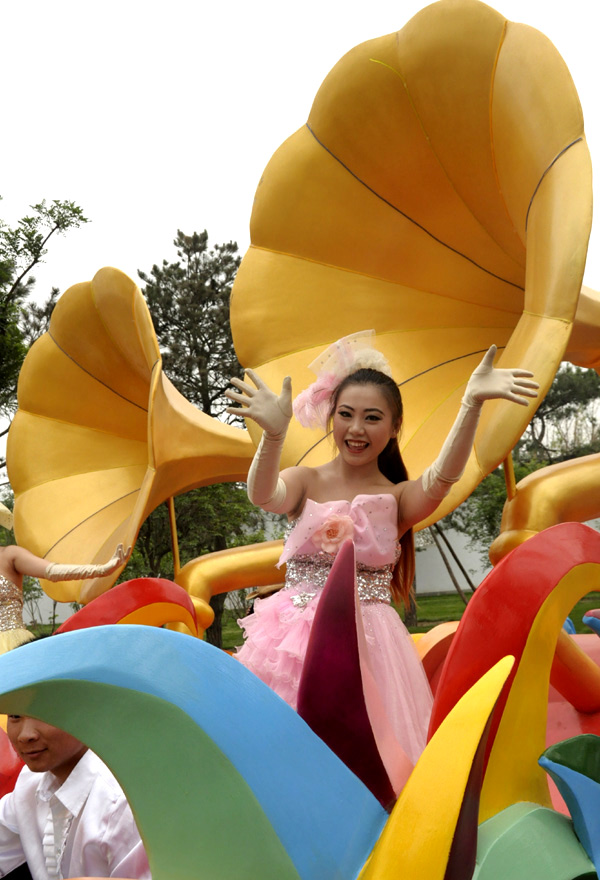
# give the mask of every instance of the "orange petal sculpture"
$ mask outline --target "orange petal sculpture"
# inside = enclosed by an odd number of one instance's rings
[[[211,418],[187,402],[162,373],[160,354],[147,306],[136,284],[117,269],[101,269],[91,282],[74,285],[61,297],[53,313],[49,331],[34,344],[21,370],[18,391],[19,407],[9,434],[8,449],[9,475],[15,495],[15,532],[18,542],[46,559],[76,562],[106,561],[118,542],[131,546],[145,517],[164,499],[199,485],[244,478],[254,449],[247,433]],[[45,591],[55,600],[86,602],[108,589],[116,579],[116,575],[101,579],[54,584],[44,581]]]
[[[99,595],[87,605],[76,612],[58,627],[55,633],[63,633],[91,627],[112,624],[134,624],[160,627],[173,623],[180,625],[183,631],[198,636],[198,622],[193,600],[184,589],[169,580],[160,578],[142,577],[120,583],[109,592]]]
[[[307,123],[282,145],[268,164],[257,190],[251,224],[251,244],[236,278],[232,302],[232,325],[238,358],[276,388],[289,373],[298,392],[312,380],[306,365],[335,337],[369,327],[376,329],[376,344],[388,356],[403,393],[406,412],[401,441],[410,474],[417,475],[435,457],[456,413],[467,378],[491,342],[503,349],[499,365],[527,367],[535,372],[543,397],[566,350],[577,309],[591,221],[591,170],[580,105],[570,74],[554,46],[537,30],[508,20],[478,0],[444,0],[420,11],[402,30],[355,47],[333,68],[317,94]],[[499,400],[486,404],[471,458],[464,476],[435,514],[436,519],[452,509],[509,453],[534,412]],[[319,463],[331,455],[330,445],[296,426],[287,436],[285,463]]]

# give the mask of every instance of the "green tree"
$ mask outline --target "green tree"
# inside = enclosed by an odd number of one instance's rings
[[[452,514],[445,518],[444,523],[469,537],[469,547],[477,551],[484,566],[489,566],[489,547],[499,533],[502,513],[507,495],[503,468],[500,467],[486,477],[463,504],[458,507]],[[517,482],[535,470],[545,466],[543,461],[529,461],[526,465],[514,460],[515,478]]]
[[[190,491],[175,498],[175,503],[180,559],[182,565],[200,555],[240,545],[264,540],[264,518],[262,512],[248,502],[245,488],[239,484],[216,484]],[[126,578],[145,576],[171,578],[173,574],[173,562],[168,511],[167,504],[162,504],[153,512],[142,525],[131,560],[127,567]]]
[[[58,290],[53,290],[47,303],[43,307],[33,305],[30,300],[35,284],[35,278],[30,274],[36,265],[44,261],[49,240],[53,235],[62,234],[87,222],[81,209],[74,202],[54,200],[48,204],[45,200],[31,207],[31,213],[20,220],[13,228],[0,220],[0,414],[6,417],[14,411],[16,400],[16,386],[19,372],[28,348],[35,337],[44,330],[50,313],[58,294]]]
[[[240,263],[237,244],[230,242],[209,249],[207,230],[189,236],[178,230],[174,243],[178,258],[174,263],[163,262],[161,267],[154,265],[149,275],[139,272],[160,345],[165,372],[184,396],[209,415],[221,417],[229,401],[222,396],[231,376],[239,376],[243,373],[233,348],[229,317],[229,300],[234,279]]]
[[[547,463],[554,463],[600,451],[600,436],[598,418],[598,402],[600,398],[600,377],[594,369],[584,369],[566,364],[559,370],[547,395],[540,405],[518,448],[519,459],[524,462],[538,459]]]
[[[154,265],[150,273],[139,272],[161,350],[164,372],[186,398],[212,417],[234,420],[223,411],[229,402],[223,395],[231,376],[241,376],[243,371],[234,352],[229,319],[229,301],[236,272],[240,262],[237,246],[234,241],[209,247],[207,231],[187,235],[179,230],[174,243],[178,258],[173,262],[163,261],[162,266]],[[199,555],[261,540],[268,517],[248,501],[244,487],[239,484],[220,484],[197,489],[175,499],[181,564]],[[130,568],[172,577],[173,566],[167,509],[162,504],[142,526]],[[213,597],[211,604],[215,613],[215,622],[207,632],[207,640],[221,646],[221,618],[226,594]]]

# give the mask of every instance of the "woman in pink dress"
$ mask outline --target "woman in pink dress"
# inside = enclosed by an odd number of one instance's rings
[[[319,378],[295,399],[292,410],[303,426],[329,425],[338,452],[332,461],[317,467],[297,466],[278,472],[281,451],[292,411],[290,379],[285,379],[280,396],[275,395],[251,370],[247,372],[255,387],[233,378],[236,390],[227,393],[264,431],[248,475],[249,500],[266,510],[287,514],[292,527],[279,563],[287,562],[285,589],[255,604],[255,613],[242,622],[247,639],[236,657],[294,707],[311,626],[323,587],[337,551],[347,537],[355,542],[358,593],[369,652],[369,662],[398,741],[411,760],[415,762],[425,745],[432,698],[427,680],[411,638],[390,601],[408,601],[414,575],[414,547],[412,526],[429,516],[461,475],[470,453],[483,400],[502,397],[527,406],[526,397],[536,397],[536,385],[529,370],[494,370],[493,361],[496,349],[493,345],[469,380],[459,415],[436,461],[417,480],[408,479],[397,441],[403,414],[400,392],[383,355],[371,347],[368,331],[338,340],[311,366]]]

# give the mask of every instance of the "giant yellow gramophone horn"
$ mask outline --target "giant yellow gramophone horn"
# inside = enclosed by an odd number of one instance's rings
[[[410,474],[417,475],[435,457],[457,411],[466,380],[491,342],[503,349],[498,365],[533,369],[544,395],[566,350],[578,303],[591,221],[591,169],[579,101],[570,74],[554,46],[537,30],[511,22],[478,0],[443,0],[419,12],[402,30],[355,47],[331,70],[316,96],[307,124],[285,141],[268,164],[257,190],[251,224],[251,245],[242,262],[232,293],[232,326],[238,358],[276,388],[291,373],[296,392],[313,379],[306,366],[329,342],[346,333],[374,327],[377,344],[389,359],[404,396],[406,417],[400,440]],[[535,411],[500,401],[486,404],[467,472],[435,514],[437,519],[456,506],[511,450]],[[287,437],[285,463],[318,463],[332,454],[327,441],[310,449],[322,436],[294,427]]]
[[[170,496],[211,483],[245,478],[254,449],[247,433],[211,418],[188,403],[162,373],[160,354],[146,303],[134,282],[116,269],[106,268],[99,271],[91,282],[76,285],[63,294],[54,311],[49,330],[34,344],[25,361],[19,378],[18,399],[19,407],[9,433],[8,448],[9,476],[15,495],[15,532],[18,542],[46,559],[73,562],[106,561],[118,543],[133,545],[142,522],[156,506]],[[81,582],[43,583],[47,593],[58,601],[87,601],[110,587],[117,577]]]

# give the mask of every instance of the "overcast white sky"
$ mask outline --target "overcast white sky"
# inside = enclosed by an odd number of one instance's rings
[[[243,255],[249,243],[248,226],[254,192],[264,167],[281,142],[304,123],[320,83],[339,58],[357,43],[400,29],[426,3],[415,0],[299,0],[247,0],[243,2],[154,0],[0,0],[3,135],[1,140],[0,217],[13,223],[41,198],[70,199],[81,205],[92,223],[52,243],[46,266],[36,271],[38,297],[44,298],[53,284],[63,290],[74,283],[90,279],[102,265],[115,265],[137,280],[137,270],[176,256],[171,243],[179,227],[186,233],[207,228],[212,243],[235,239]],[[595,0],[497,0],[496,8],[509,18],[538,28],[553,40],[571,70],[583,107],[589,144],[596,169],[600,163],[600,117]],[[593,231],[585,282],[600,291],[599,224]]]

